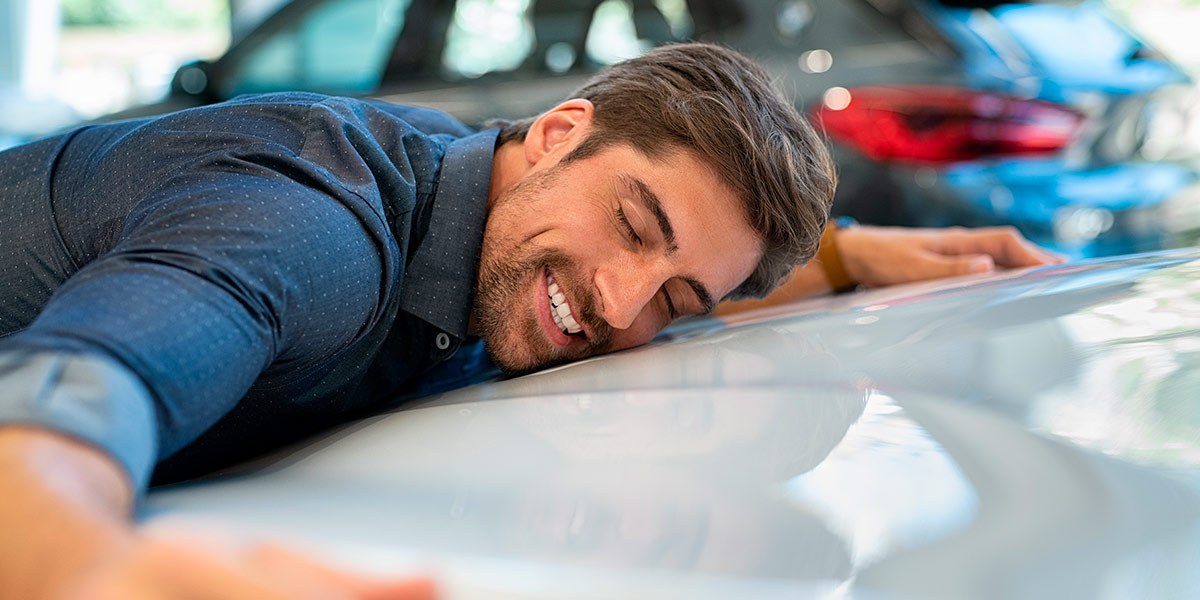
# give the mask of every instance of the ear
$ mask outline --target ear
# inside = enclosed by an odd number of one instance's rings
[[[587,99],[572,99],[562,103],[539,117],[531,126],[524,140],[525,159],[530,167],[545,161],[556,162],[582,140],[594,115],[594,105]]]

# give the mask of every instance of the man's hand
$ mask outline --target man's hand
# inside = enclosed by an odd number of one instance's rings
[[[431,600],[436,597],[432,583],[426,580],[401,580],[389,582],[341,572],[319,564],[279,546],[264,544],[241,544],[230,541],[219,541],[206,534],[178,530],[143,532],[130,550],[121,555],[109,558],[66,595],[65,600]]]
[[[874,287],[948,277],[991,272],[998,268],[1020,268],[1062,263],[1063,259],[1031,243],[1012,227],[966,229],[957,227],[932,229],[855,226],[837,231],[837,247],[847,274],[856,282],[866,287]]]
[[[967,229],[957,227],[945,228],[915,228],[881,227],[860,225],[838,229],[834,234],[837,251],[847,275],[857,284],[867,287],[874,287],[970,274],[991,272],[998,267],[1005,268],[1029,267],[1062,263],[1063,259],[1031,243],[1010,227]],[[788,281],[764,299],[721,303],[715,312],[721,316],[778,305],[813,294],[831,292],[831,286],[819,262],[815,260],[807,266],[795,269]]]
[[[425,580],[378,581],[329,569],[277,547],[206,541],[199,536],[138,529],[131,522],[132,491],[122,469],[106,454],[68,437],[43,429],[3,426],[0,433],[0,600],[261,600],[433,600],[433,586]]]

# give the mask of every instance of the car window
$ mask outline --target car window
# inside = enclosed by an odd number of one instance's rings
[[[561,73],[583,65],[584,59],[592,65],[604,65],[641,54],[652,47],[668,41],[687,38],[691,34],[692,22],[688,12],[687,0],[605,0],[599,3],[567,0],[459,0],[448,32],[442,67],[444,77],[451,79],[473,78],[487,73],[521,71]]]
[[[470,80],[489,73],[559,74],[575,68],[589,69],[634,56],[664,42],[690,38],[695,27],[688,7],[705,4],[699,0],[456,0],[441,18],[421,17],[433,3],[408,0],[326,0],[311,3],[311,9],[290,14],[229,65],[217,93],[225,98],[244,93],[299,89],[361,96],[378,90],[386,74],[389,81],[441,79],[447,81]],[[415,37],[407,47],[397,36]],[[415,20],[405,28],[406,19]]]
[[[334,93],[357,94],[370,92],[378,87],[396,38],[402,28],[410,0],[331,0],[319,4],[284,26],[247,55],[236,67],[226,82],[222,95],[227,97],[242,93],[294,89],[307,89]]]
[[[443,54],[443,68],[451,78],[473,78],[492,71],[510,71],[516,69],[526,60],[533,48],[534,34],[528,15],[531,0],[460,0],[456,3]]]
[[[597,7],[588,32],[586,44],[586,52],[589,59],[597,64],[611,64],[621,60],[638,56],[655,45],[653,40],[640,38],[634,21],[633,6],[628,2],[620,0],[606,0]]]

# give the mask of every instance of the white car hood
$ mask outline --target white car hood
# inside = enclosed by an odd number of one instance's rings
[[[244,534],[285,540],[331,562],[377,573],[432,572],[450,600],[474,598],[1200,598],[1200,337],[1200,250],[1187,250],[821,298],[722,322],[710,318],[680,325],[651,345],[514,379],[473,386],[354,424],[229,476],[153,491],[145,504],[145,518],[216,519]]]

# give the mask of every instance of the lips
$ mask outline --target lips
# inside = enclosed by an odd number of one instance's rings
[[[570,304],[562,290],[551,274],[547,273],[546,278],[549,303],[549,314],[556,327],[565,334],[572,335],[581,333],[582,329],[574,315]]]

